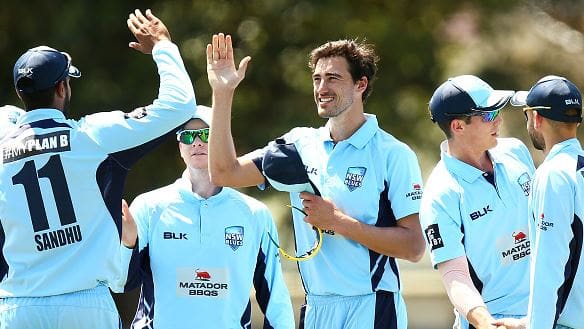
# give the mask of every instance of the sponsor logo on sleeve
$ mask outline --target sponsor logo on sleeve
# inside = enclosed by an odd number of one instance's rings
[[[527,172],[522,173],[517,180],[518,185],[519,184],[523,191],[525,196],[529,196],[531,188],[531,178]]]
[[[427,241],[430,246],[432,251],[436,249],[444,247],[443,241],[441,236],[440,233],[438,224],[431,224],[425,229],[425,233]]]
[[[414,183],[410,192],[406,193],[406,198],[408,198],[412,200],[412,201],[421,199],[423,193],[421,185],[422,184]]]
[[[239,247],[243,245],[244,235],[244,228],[241,226],[231,226],[226,228],[225,229],[225,244],[229,246],[234,251],[236,251]]]
[[[554,224],[553,222],[548,220],[546,222],[544,213],[541,213],[539,217],[539,221],[537,222],[537,226],[539,230],[544,231],[552,230],[554,226]]]
[[[134,109],[132,112],[128,113],[124,113],[125,120],[126,119],[132,118],[135,119],[141,119],[147,116],[147,111],[145,107],[141,107]]]
[[[363,180],[367,169],[363,167],[349,167],[346,173],[345,180],[344,178],[344,183],[351,192],[362,186]]]

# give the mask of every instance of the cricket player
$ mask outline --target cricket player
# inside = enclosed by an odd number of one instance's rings
[[[251,329],[251,304],[249,298],[252,285],[255,289],[258,304],[265,317],[264,328],[294,329],[294,317],[290,297],[283,279],[278,251],[271,239],[277,240],[277,231],[270,212],[264,204],[233,189],[216,186],[210,180],[208,172],[208,141],[211,122],[211,108],[199,105],[195,116],[178,131],[177,136],[180,154],[186,166],[183,176],[170,185],[139,195],[131,205],[131,213],[124,207],[124,216],[137,224],[137,231],[134,235],[123,238],[124,245],[134,248],[137,236],[139,242],[137,258],[143,273],[139,305],[131,328],[236,328]]]
[[[513,105],[522,106],[527,120],[527,130],[535,148],[542,151],[545,155],[544,161],[537,169],[533,183],[529,211],[529,218],[533,223],[534,232],[531,237],[533,242],[531,272],[531,280],[528,315],[526,321],[520,324],[513,322],[500,322],[510,328],[550,329],[584,329],[584,256],[582,252],[584,230],[582,221],[584,217],[584,152],[577,138],[577,129],[582,120],[582,96],[576,85],[564,77],[554,76],[544,76],[530,90],[517,92],[512,100]]]
[[[420,210],[420,219],[433,265],[439,271],[449,297],[455,308],[455,323],[453,327],[458,329],[479,328],[494,328],[494,318],[520,318],[526,315],[529,290],[529,266],[530,246],[527,209],[534,169],[533,161],[525,145],[515,138],[499,138],[500,126],[503,120],[500,112],[515,92],[504,90],[495,90],[480,78],[472,75],[463,75],[448,79],[436,89],[429,103],[431,118],[445,134],[447,139],[440,145],[441,159],[432,171],[427,181]]]
[[[109,290],[122,291],[128,269],[123,269],[120,250],[121,222],[121,197],[127,172],[136,161],[156,144],[163,135],[170,133],[189,119],[196,104],[193,88],[176,45],[170,41],[170,35],[164,24],[147,9],[145,15],[137,9],[127,20],[128,27],[138,40],[128,45],[145,54],[152,54],[161,79],[158,98],[151,104],[128,113],[118,111],[90,114],[78,120],[66,119],[71,95],[70,78],[79,78],[81,73],[73,64],[68,54],[46,46],[35,47],[25,52],[14,64],[14,87],[27,112],[18,117],[15,125],[1,141],[0,189],[0,328],[58,328],[121,328],[119,316]]]
[[[357,328],[362,329],[385,328],[407,328],[407,315],[402,295],[396,258],[418,261],[423,256],[424,246],[418,218],[418,211],[422,188],[421,172],[415,154],[408,146],[380,128],[375,115],[364,113],[364,103],[371,91],[377,68],[377,57],[371,46],[351,40],[340,40],[325,43],[311,52],[310,59],[315,104],[319,116],[327,119],[327,124],[319,128],[297,127],[264,148],[237,159],[231,133],[231,107],[234,91],[243,78],[250,57],[244,58],[236,71],[234,62],[231,37],[219,33],[207,47],[208,77],[213,90],[213,122],[209,150],[211,178],[216,184],[227,186],[263,186],[266,182],[264,167],[266,150],[277,144],[284,145],[291,151],[290,156],[299,157],[305,166],[305,174],[321,195],[289,189],[292,206],[304,211],[292,211],[297,250],[305,249],[306,245],[314,241],[313,225],[325,231],[320,252],[309,260],[298,263],[306,295],[306,303],[301,310],[300,328]],[[294,186],[298,177],[284,175],[277,186]]]

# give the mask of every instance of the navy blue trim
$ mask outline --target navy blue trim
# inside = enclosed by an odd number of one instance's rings
[[[474,285],[478,292],[482,294],[483,284],[476,272],[469,259],[466,257],[469,269],[469,273],[472,281]],[[461,242],[464,247],[465,239],[465,233],[463,224],[461,224],[462,239]]]
[[[96,181],[100,190],[103,200],[117,228],[119,237],[121,239],[122,228],[121,209],[121,203],[122,195],[125,185],[125,181],[128,171],[129,170],[122,166],[109,155],[98,167],[96,171]]]
[[[395,258],[379,254],[373,250],[369,250],[370,266],[370,274],[378,263],[377,267],[371,276],[371,290],[375,292],[385,272],[385,265],[388,261],[390,266],[397,279],[398,288],[401,286],[398,267]],[[377,221],[375,224],[376,227],[395,227],[397,222],[391,206],[391,202],[389,200],[389,186],[388,182],[384,182],[384,189],[380,195],[379,201]]]
[[[254,273],[253,282],[256,293],[256,299],[260,308],[264,315],[266,315],[267,308],[270,300],[271,294],[270,287],[265,277],[267,265],[266,262],[266,255],[260,247],[258,254]],[[273,326],[271,325],[267,316],[264,316],[264,329],[273,329]]]
[[[128,171],[137,161],[160,144],[169,136],[174,136],[174,130],[166,134],[139,146],[111,154],[100,164],[96,172],[96,180],[107,208],[116,225],[120,239],[121,237],[121,201],[123,192]]]
[[[142,283],[142,279],[143,273],[146,274],[145,269],[150,268],[149,249],[149,244],[140,253],[139,248],[139,238],[137,238],[135,247],[133,248],[131,257],[130,262],[128,265],[128,274],[126,279],[126,283],[124,287],[124,292],[127,292],[137,287]]]
[[[0,282],[4,279],[8,272],[9,268],[8,264],[4,256],[3,248],[5,243],[5,234],[1,221],[0,222]]]
[[[240,320],[240,325],[245,329],[251,329],[251,301],[248,300],[248,303],[246,308]]]
[[[375,312],[374,325],[373,329],[398,329],[398,321],[397,310],[395,304],[394,293],[386,291],[377,291],[375,295]]]
[[[59,127],[69,128],[73,128],[73,127],[66,123],[62,122],[58,122],[53,119],[44,119],[42,120],[36,121],[28,124],[27,126],[31,128],[36,128],[47,129]]]
[[[299,314],[299,325],[298,329],[305,329],[305,325],[306,311],[307,306],[306,303],[302,305],[301,306]]]
[[[151,323],[154,318],[154,308],[155,302],[153,277],[150,265],[149,252],[149,246],[147,245],[140,253],[140,257],[141,261],[140,266],[140,274],[142,281],[141,291],[135,316],[134,317],[131,328],[136,329],[149,329],[153,327],[150,325],[139,327],[136,324],[143,319],[147,319],[146,323]]]
[[[569,243],[569,251],[570,249],[569,257],[564,268],[564,283],[558,288],[557,295],[556,309],[554,321],[554,328],[557,323],[559,317],[565,306],[574,282],[575,276],[579,266],[579,262],[581,255],[583,243],[583,224],[581,219],[574,213],[574,219],[571,225],[571,229],[573,234],[573,237]]]

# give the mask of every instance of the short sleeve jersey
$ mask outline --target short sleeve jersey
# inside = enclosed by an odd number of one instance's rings
[[[153,51],[153,57],[158,67],[161,80],[158,98],[152,104],[127,114],[120,111],[95,113],[76,120],[66,119],[61,111],[54,109],[37,109],[20,116],[14,128],[0,142],[0,233],[0,297],[27,297],[55,295],[92,288],[99,284],[105,284],[116,290],[120,290],[125,279],[120,265],[121,199],[124,182],[128,169],[164,135],[172,131],[191,117],[196,106],[192,86],[176,46],[168,41],[158,42]]]
[[[366,114],[366,121],[351,137],[335,144],[330,136],[329,127],[325,126],[317,129],[304,127],[293,129],[282,137],[288,143],[294,143],[310,179],[316,186],[323,197],[331,199],[342,212],[366,224],[382,227],[395,226],[398,220],[409,215],[418,213],[420,199],[422,194],[422,182],[420,168],[415,154],[408,146],[380,128],[374,115]],[[400,289],[398,264],[394,258],[380,254],[335,232],[327,231],[324,235],[321,250],[313,259],[299,263],[300,273],[307,294],[352,296],[368,294],[381,290],[396,292]],[[297,250],[309,250],[315,239],[312,227],[303,221],[304,215],[300,212],[292,211]],[[290,193],[292,205],[302,209],[299,193]],[[262,152],[255,152],[256,156],[262,157]]]
[[[554,145],[536,172],[530,206],[530,216],[535,222],[534,246],[532,254],[531,285],[531,294],[529,300],[529,328],[535,329],[544,328],[553,328],[557,324],[572,328],[584,328],[584,256],[582,249],[584,231],[582,222],[584,218],[584,153],[578,140],[574,138]]]
[[[527,309],[527,302],[529,291],[529,265],[530,245],[527,209],[534,167],[532,159],[525,145],[516,139],[500,138],[496,147],[488,151],[494,170],[494,181],[490,183],[487,174],[476,168],[447,154],[447,140],[441,144],[441,159],[430,174],[422,200],[420,219],[433,265],[463,256],[467,258],[471,277],[475,286],[492,314],[526,315]]]
[[[294,329],[294,319],[290,297],[283,279],[278,249],[270,239],[270,235],[277,242],[278,236],[271,214],[264,204],[233,189],[223,188],[221,192],[207,199],[202,198],[191,191],[191,182],[182,177],[173,184],[138,196],[131,206],[131,211],[136,221],[138,229],[140,262],[144,275],[138,308],[132,328],[183,328],[187,322],[199,328],[251,328],[250,291],[254,286],[258,303],[265,315],[266,328]]]

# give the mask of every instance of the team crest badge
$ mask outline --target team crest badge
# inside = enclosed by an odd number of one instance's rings
[[[367,169],[363,167],[349,167],[346,174],[345,178],[344,183],[348,188],[351,192],[358,188],[362,186],[363,180]]]
[[[531,179],[528,173],[526,172],[522,173],[517,180],[518,183],[521,187],[525,195],[525,196],[529,196],[531,187]]]
[[[243,245],[244,233],[244,228],[241,226],[231,226],[226,228],[225,229],[225,244],[232,248],[233,251],[237,250],[239,247]]]

